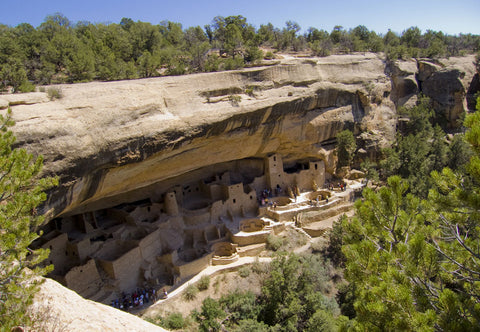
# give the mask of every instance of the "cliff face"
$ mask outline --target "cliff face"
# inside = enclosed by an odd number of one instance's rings
[[[14,129],[19,145],[45,157],[45,173],[60,176],[60,186],[54,189],[45,208],[50,218],[60,215],[71,215],[145,198],[150,195],[154,184],[164,189],[201,174],[204,169],[224,168],[225,163],[248,158],[263,158],[273,153],[281,155],[286,165],[299,160],[324,159],[327,173],[334,169],[332,151],[335,135],[346,127],[362,137],[362,147],[372,154],[380,147],[388,145],[395,135],[397,107],[414,103],[418,91],[430,96],[452,126],[467,107],[467,101],[479,88],[472,56],[433,63],[413,60],[389,64],[379,55],[367,54],[303,59],[286,58],[274,65],[236,71],[103,83],[92,83],[58,86],[64,97],[51,102],[44,93],[0,96],[0,108],[12,107],[16,125]]]
[[[475,69],[473,57],[463,57],[461,58],[451,58],[433,62],[425,60],[414,60],[391,63],[387,66],[387,73],[392,79],[392,99],[397,106],[410,106],[415,104],[417,93],[421,93],[431,98],[438,117],[443,120],[448,127],[453,128],[459,125],[458,121],[464,111],[471,111],[475,110],[475,102],[474,95],[479,89],[479,79]]]

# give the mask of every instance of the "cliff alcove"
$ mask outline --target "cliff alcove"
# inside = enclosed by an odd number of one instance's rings
[[[334,152],[336,134],[343,129],[353,130],[365,155],[372,157],[394,139],[397,123],[396,108],[414,103],[419,92],[429,96],[443,113],[451,128],[456,126],[461,113],[467,110],[467,99],[479,90],[473,56],[440,60],[436,64],[423,59],[388,63],[381,55],[369,53],[306,59],[287,57],[275,65],[233,71],[104,83],[100,82],[58,86],[65,97],[51,102],[43,92],[0,96],[0,106],[13,108],[18,145],[45,157],[44,174],[59,176],[60,185],[52,190],[43,209],[48,221],[38,245],[51,249],[49,261],[56,267],[51,276],[85,297],[104,302],[139,287],[171,287],[183,282],[217,259],[216,264],[227,264],[237,256],[255,254],[270,233],[279,231],[302,211],[307,224],[327,219],[348,208],[357,184],[349,182],[349,193],[324,188],[325,182],[333,177],[336,163]],[[311,226],[307,229],[313,235],[322,233],[321,229]]]

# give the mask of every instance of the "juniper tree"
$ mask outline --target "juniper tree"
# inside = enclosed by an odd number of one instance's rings
[[[350,130],[344,130],[336,135],[337,143],[338,167],[346,166],[350,166],[353,159],[356,148],[357,148],[355,138]]]
[[[52,178],[38,178],[43,164],[42,156],[35,158],[24,149],[13,148],[15,137],[9,128],[15,124],[11,119],[11,111],[9,108],[6,115],[0,115],[0,330],[10,331],[10,327],[28,324],[29,320],[25,309],[31,304],[33,296],[38,288],[39,281],[35,277],[47,273],[49,268],[42,268],[37,265],[48,256],[48,251],[41,249],[33,250],[29,247],[33,241],[39,237],[38,227],[44,221],[44,217],[38,214],[36,209],[46,198],[45,190],[56,184],[56,180]]]

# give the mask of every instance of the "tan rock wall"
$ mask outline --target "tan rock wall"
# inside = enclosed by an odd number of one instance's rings
[[[99,291],[101,284],[101,279],[99,274],[94,259],[89,259],[86,264],[74,267],[65,275],[65,286],[75,291],[80,295],[86,298],[90,297],[94,295]]]
[[[68,238],[68,234],[64,233],[56,233],[55,231],[54,237],[43,245],[42,247],[51,251],[47,260],[47,264],[53,264],[54,268],[53,274],[59,274],[61,275],[68,271],[69,263],[70,258],[67,251]]]
[[[270,232],[264,231],[258,231],[260,232],[252,233],[246,233],[249,235],[247,236],[240,234],[238,234],[232,235],[231,241],[241,246],[246,246],[256,244],[265,243],[268,237],[269,233]]]
[[[204,256],[191,262],[185,262],[180,265],[175,266],[175,270],[181,280],[185,280],[194,275],[197,274],[207,267],[208,267],[211,259],[213,255],[213,253]]]
[[[89,256],[96,250],[96,246],[92,245],[92,244],[89,238],[86,238],[76,243],[72,244],[71,248],[73,250],[80,261],[83,261]]]
[[[234,71],[104,83],[98,82],[61,86],[64,98],[50,102],[43,93],[26,94],[16,101],[10,96],[2,98],[12,105],[16,122],[15,131],[20,145],[35,153],[45,155],[45,173],[60,175],[60,186],[52,191],[45,209],[48,218],[60,215],[72,215],[153,196],[146,188],[160,182],[170,189],[172,178],[185,177],[184,183],[192,183],[188,179],[209,167],[247,158],[262,158],[276,153],[286,157],[285,162],[303,159],[324,159],[327,171],[333,170],[333,161],[329,159],[328,146],[334,144],[335,134],[347,127],[359,135],[368,132],[365,142],[366,151],[376,151],[394,138],[396,121],[396,106],[413,102],[415,91],[426,92],[443,109],[449,121],[455,121],[466,106],[465,95],[475,71],[472,57],[444,60],[439,69],[434,66],[420,66],[413,60],[391,64],[378,54],[357,54],[308,59],[284,59],[280,65]],[[241,100],[237,106],[230,103],[227,98],[232,91],[240,96]],[[255,97],[247,95],[244,91],[251,84],[259,88]],[[209,103],[207,96],[226,100]],[[420,85],[416,79],[417,75],[423,79]]]
[[[104,270],[109,274],[111,278],[117,281],[117,288],[125,290],[131,290],[137,287],[140,274],[140,268],[142,261],[141,251],[139,247],[135,247],[117,259],[112,261],[108,261],[100,259],[99,258],[99,262]]]
[[[72,331],[135,331],[142,332],[167,331],[138,317],[128,313],[111,307],[111,306],[84,299],[73,291],[66,288],[51,279],[46,278],[45,282],[41,283],[39,293],[36,294],[34,304],[29,308],[29,312],[40,313],[41,317],[48,317],[42,323],[43,331],[53,331],[57,330]]]
[[[162,251],[162,244],[160,241],[160,236],[161,230],[157,229],[142,239],[139,244],[141,255],[144,259],[150,261],[155,261],[156,257],[161,255]]]
[[[259,219],[248,219],[246,220],[242,220],[239,227],[240,231],[247,232],[251,232],[260,231],[264,228],[264,224],[263,220]]]

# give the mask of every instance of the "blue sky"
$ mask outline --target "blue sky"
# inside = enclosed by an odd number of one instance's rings
[[[469,33],[480,34],[480,0],[405,0],[399,1],[377,0],[368,1],[342,0],[221,0],[178,0],[174,1],[164,0],[80,0],[0,0],[0,23],[15,26],[20,23],[29,23],[36,27],[42,23],[46,16],[59,12],[66,16],[71,22],[86,21],[97,23],[119,23],[122,17],[126,17],[154,24],[167,20],[182,23],[183,27],[209,24],[215,16],[244,15],[249,23],[258,28],[262,24],[270,23],[279,28],[283,28],[287,20],[296,21],[302,28],[302,33],[312,26],[329,31],[336,25],[340,25],[347,29],[362,25],[379,33],[385,33],[389,29],[399,33],[412,26],[418,26],[424,33],[427,28],[449,34]]]

